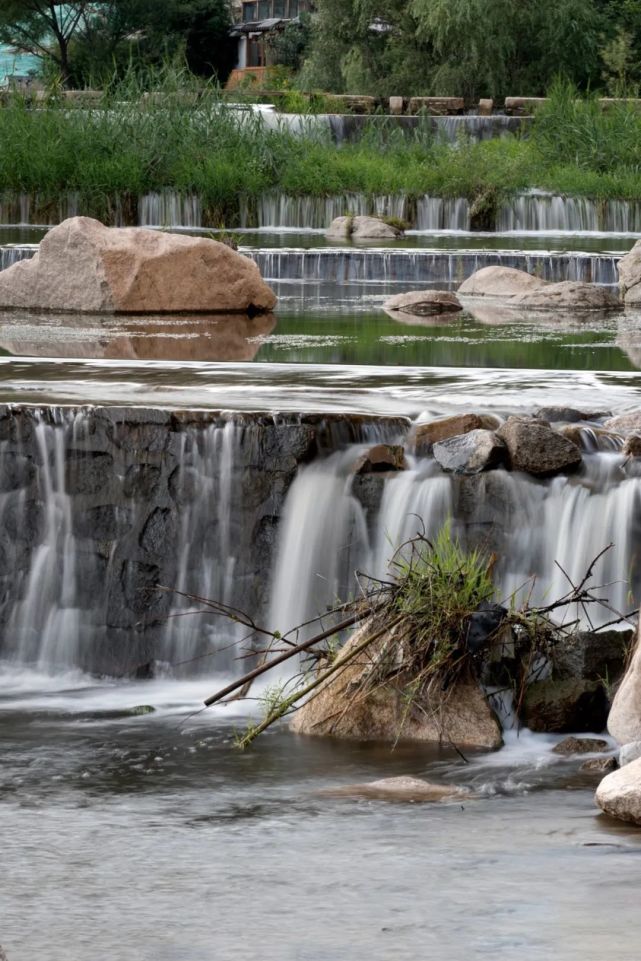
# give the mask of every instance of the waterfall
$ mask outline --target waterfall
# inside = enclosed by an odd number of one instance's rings
[[[455,145],[462,139],[475,143],[516,133],[529,123],[525,118],[496,114],[484,116],[470,114],[464,115],[432,116],[390,116],[334,114],[325,118],[329,124],[334,142],[339,146],[348,143],[356,143],[370,131],[392,131],[403,130],[410,138],[417,129],[429,129],[435,137],[451,145]]]
[[[24,259],[29,259],[34,256],[38,249],[38,244],[16,244],[14,245],[0,246],[0,270],[3,270]]]
[[[425,195],[417,200],[416,228],[420,231],[431,232],[444,230],[451,231],[470,231],[470,211],[469,202],[462,198],[436,198]]]
[[[641,232],[641,202],[609,201],[599,202],[583,197],[564,197],[533,191],[514,198],[501,207],[498,215],[497,228],[500,232],[537,231],[581,233],[608,232],[621,234]]]
[[[458,285],[478,269],[492,265],[516,268],[552,281],[576,280],[608,285],[616,285],[618,256],[603,254],[562,253],[479,250],[446,250],[375,248],[347,248],[319,248],[306,250],[294,248],[242,249],[244,253],[256,262],[263,276],[270,281],[302,281],[314,283],[393,283]]]
[[[138,225],[144,227],[174,227],[197,228],[202,227],[202,205],[199,197],[192,194],[185,195],[171,191],[166,191],[161,193],[152,193],[144,195],[140,198],[138,206]]]
[[[462,139],[474,143],[503,137],[517,133],[527,124],[524,118],[508,116],[503,114],[495,114],[488,116],[468,114],[436,117],[430,118],[437,137],[448,143],[454,145]]]
[[[623,456],[604,452],[586,456],[581,474],[539,482],[522,474],[497,471],[467,479],[443,474],[431,459],[419,460],[407,471],[384,478],[372,474],[364,487],[348,472],[358,453],[357,449],[300,471],[287,498],[273,583],[272,616],[285,629],[322,613],[329,602],[354,595],[356,569],[382,578],[396,549],[420,530],[432,537],[451,516],[456,534],[466,543],[497,554],[496,580],[499,599],[505,600],[518,589],[531,596],[532,603],[548,602],[567,593],[570,586],[559,565],[575,583],[581,580],[594,557],[611,542],[615,546],[596,566],[596,583],[609,585],[602,593],[614,608],[623,611],[635,606],[628,594],[640,595],[641,573],[636,549],[641,525],[641,477],[622,474]],[[613,619],[608,611],[597,607],[589,613],[595,626]],[[587,624],[581,610],[565,616],[581,618]],[[326,500],[331,510],[318,509]]]
[[[348,193],[327,197],[293,196],[277,192],[270,192],[260,196],[257,201],[257,222],[254,224],[247,208],[241,211],[241,227],[246,228],[256,226],[261,229],[326,230],[335,218],[349,214],[362,215],[392,216],[401,219],[409,219],[409,199],[404,194],[372,196],[355,193]]]

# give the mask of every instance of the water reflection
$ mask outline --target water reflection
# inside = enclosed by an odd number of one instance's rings
[[[223,362],[254,361],[262,339],[273,331],[277,321],[272,314],[250,317],[238,314],[125,317],[86,314],[82,315],[0,311],[0,348],[13,356],[117,360],[151,360]]]

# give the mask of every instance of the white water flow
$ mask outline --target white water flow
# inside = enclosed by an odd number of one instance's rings
[[[191,194],[185,195],[170,191],[149,193],[140,198],[138,206],[138,225],[144,227],[174,227],[197,228],[201,227],[203,222],[202,205],[200,198],[196,195]]]
[[[176,494],[182,506],[177,542],[178,576],[164,635],[164,659],[178,671],[193,674],[214,664],[217,670],[231,670],[240,640],[249,633],[247,629],[223,617],[203,613],[202,599],[215,601],[231,607],[240,603],[237,588],[238,544],[234,537],[243,518],[243,506],[234,495],[234,469],[237,452],[242,441],[242,429],[230,421],[223,426],[211,426],[201,434],[186,432],[181,437],[180,478],[176,483]]]
[[[543,231],[547,232],[592,233],[598,232],[620,234],[641,232],[641,203],[616,200],[598,201],[583,197],[567,197],[534,191],[516,197],[505,203],[499,211],[496,230],[503,232]]]
[[[600,594],[618,611],[633,610],[641,576],[640,560],[635,549],[641,523],[641,478],[623,474],[624,457],[613,453],[587,454],[582,472],[574,477],[558,477],[550,481],[537,481],[522,474],[499,471],[464,479],[443,474],[431,460],[418,461],[410,470],[383,480],[371,474],[366,483],[383,487],[380,507],[358,492],[349,470],[359,452],[355,449],[300,471],[287,499],[272,596],[272,617],[282,630],[321,614],[337,598],[353,596],[357,588],[355,572],[359,570],[384,578],[391,558],[402,544],[421,530],[433,537],[450,517],[461,541],[497,553],[496,578],[498,599],[505,600],[520,587],[536,603],[558,599],[571,589],[557,562],[575,583],[579,582],[598,553],[610,544],[614,547],[598,563],[592,584],[607,585]],[[607,610],[596,606],[587,617],[583,611],[566,611],[566,619],[579,618],[585,627],[603,625],[616,617]]]
[[[100,621],[99,606],[82,609],[78,589],[78,567],[82,568],[85,577],[92,564],[92,556],[83,554],[81,545],[73,535],[72,502],[66,488],[66,448],[69,437],[73,438],[82,432],[82,419],[75,416],[66,426],[46,424],[42,419],[34,422],[37,459],[37,481],[41,501],[28,500],[27,490],[11,490],[1,495],[2,526],[13,542],[15,557],[16,598],[6,626],[6,652],[21,662],[35,665],[40,669],[68,670],[79,664],[79,648],[83,634],[94,634]],[[26,538],[35,527],[42,529],[25,567]],[[13,463],[17,471],[28,469],[28,461],[16,458],[6,461],[3,451],[0,455],[4,465]]]

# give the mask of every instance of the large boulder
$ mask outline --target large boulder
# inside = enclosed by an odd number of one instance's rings
[[[630,763],[605,777],[597,788],[595,799],[597,804],[603,812],[614,818],[641,826],[641,759]]]
[[[462,306],[455,294],[447,291],[423,290],[394,295],[386,300],[383,306],[386,311],[393,315],[399,313],[419,318],[462,311]]]
[[[511,305],[522,309],[537,310],[557,310],[561,311],[570,310],[611,310],[620,307],[620,301],[616,294],[605,287],[582,282],[567,281],[563,282],[546,284],[542,287],[529,290],[511,299]]]
[[[510,298],[542,288],[546,285],[544,280],[517,269],[499,266],[489,266],[478,270],[460,285],[458,292],[459,296]]]
[[[566,311],[571,310],[609,310],[621,305],[616,294],[601,286],[573,281],[550,283],[527,273],[513,268],[493,266],[480,269],[471,275],[458,289],[459,296],[498,298],[507,302],[507,306],[524,310]]]
[[[608,719],[608,730],[621,746],[630,742],[641,741],[641,639],[639,639],[628,669],[616,693]]]
[[[522,706],[521,717],[526,726],[534,731],[556,733],[587,732],[599,732],[604,729],[608,715],[608,699],[602,683],[578,678],[557,679],[550,678],[531,684],[527,689]]]
[[[501,728],[477,681],[464,673],[445,690],[440,689],[427,700],[418,694],[413,704],[409,702],[403,685],[380,684],[361,690],[362,681],[372,672],[372,665],[384,645],[394,645],[395,637],[385,634],[380,641],[374,641],[372,647],[356,655],[340,670],[325,680],[306,703],[294,714],[290,724],[291,730],[300,734],[392,742],[403,740],[442,743],[489,749],[499,748],[502,743]],[[369,619],[358,629],[339,654],[334,666],[338,665],[366,641],[369,632],[375,632],[378,626]]]
[[[500,420],[492,415],[482,415],[471,413],[454,415],[434,421],[416,425],[412,432],[410,439],[414,446],[417,457],[427,456],[432,452],[434,444],[456,436],[480,429],[493,430],[500,426]]]
[[[505,445],[494,431],[482,429],[476,429],[464,434],[452,437],[434,444],[433,455],[444,471],[462,474],[476,474],[497,467],[503,463],[507,453]]]
[[[621,258],[618,264],[619,281],[621,290],[626,304],[635,305],[641,303],[641,241],[638,241],[627,254]]]
[[[396,240],[401,234],[400,230],[378,218],[358,215],[360,216],[346,216],[335,218],[326,232],[326,239],[333,241],[342,242],[349,240]]]
[[[119,314],[176,313],[262,313],[270,310],[276,305],[276,295],[262,279],[256,264],[224,244],[208,239],[137,228],[108,228],[91,218],[77,217],[65,221],[50,231],[42,241],[38,252],[32,259],[21,261],[0,273],[0,307],[42,310]]]
[[[542,422],[532,418],[509,417],[507,421],[497,430],[497,434],[504,442],[508,450],[510,464],[513,470],[520,470],[538,476],[549,476],[562,471],[572,470],[580,465],[582,458],[581,451],[574,443]]]

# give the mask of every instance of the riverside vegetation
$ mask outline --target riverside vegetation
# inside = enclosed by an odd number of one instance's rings
[[[272,127],[253,111],[230,110],[215,84],[202,86],[187,74],[165,66],[156,75],[151,93],[134,73],[107,89],[98,104],[72,105],[54,93],[36,109],[28,99],[12,95],[0,110],[0,195],[34,194],[41,209],[57,204],[61,195],[76,192],[83,212],[107,221],[113,220],[116,200],[129,220],[141,193],[169,189],[201,197],[206,222],[214,226],[236,226],[240,201],[250,205],[260,195],[272,189],[296,196],[319,197],[344,193],[425,195],[469,198],[481,216],[511,194],[531,188],[598,199],[636,199],[641,191],[641,113],[633,103],[616,104],[604,112],[592,98],[581,98],[568,84],[557,83],[526,134],[475,144],[462,140],[453,148],[435,137],[428,122],[412,130],[403,130],[382,118],[366,130],[360,141],[336,146],[326,129],[311,118],[302,132],[295,134],[283,123]]]

